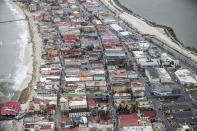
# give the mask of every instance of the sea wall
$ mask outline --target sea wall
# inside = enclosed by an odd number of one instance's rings
[[[180,53],[184,56],[191,60],[195,63],[197,63],[197,54],[185,48],[181,42],[177,39],[175,34],[173,30],[170,28],[166,26],[159,25],[155,23],[149,21],[135,14],[131,11],[125,7],[123,6],[118,2],[119,5],[116,4],[115,0],[101,0],[102,3],[115,14],[116,14],[118,18],[119,18],[137,32],[145,36],[150,37],[157,39],[162,42],[167,46],[176,51]]]
[[[166,33],[172,40],[173,41],[179,45],[180,45],[188,49],[189,50],[190,50],[196,54],[197,54],[197,49],[193,47],[189,47],[184,45],[177,37],[174,31],[171,27],[165,25],[161,25],[155,22],[152,22],[148,20],[147,19],[142,17],[139,15],[135,13],[131,10],[124,6],[118,1],[120,0],[113,0],[118,6],[128,13],[143,20],[150,25],[154,27],[156,27],[163,28]]]

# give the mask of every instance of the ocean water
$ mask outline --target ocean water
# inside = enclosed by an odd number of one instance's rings
[[[10,100],[17,100],[19,96],[21,89],[20,90],[21,85],[25,78],[28,68],[27,66],[30,61],[30,56],[28,55],[27,48],[29,37],[28,31],[26,26],[25,21],[16,21],[18,22],[0,23],[0,103]],[[10,3],[9,0],[0,0],[0,21],[12,20],[24,18],[23,14],[19,13],[15,6]]]
[[[158,23],[156,24],[166,25],[170,27],[174,30],[177,37],[186,47],[188,46],[197,48],[197,0],[119,0],[120,3],[124,6],[131,10],[135,13],[149,20],[150,21]]]

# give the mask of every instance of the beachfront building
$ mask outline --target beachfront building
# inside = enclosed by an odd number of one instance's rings
[[[179,60],[174,59],[167,54],[168,53],[164,53],[162,54],[161,54],[160,58],[162,65],[166,66],[168,69],[175,69],[178,65],[179,67]]]
[[[1,115],[11,116],[15,116],[19,114],[20,110],[20,102],[8,101],[10,102],[4,102],[3,107],[1,109]]]

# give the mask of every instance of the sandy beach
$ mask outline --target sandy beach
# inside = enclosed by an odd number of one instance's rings
[[[116,13],[117,16],[125,22],[129,24],[130,26],[141,34],[144,35],[148,35],[157,39],[164,43],[168,46],[179,52],[185,56],[189,58],[196,63],[197,63],[197,57],[194,53],[187,49],[180,45],[182,44],[179,43],[174,41],[172,37],[169,37],[169,34],[162,28],[152,26],[147,23],[142,19],[135,16],[126,12],[121,8],[117,5],[116,4],[113,0],[101,0],[107,7],[115,13]]]
[[[29,106],[29,101],[31,101],[33,97],[34,97],[37,95],[33,88],[39,80],[40,76],[39,70],[41,61],[41,60],[42,40],[39,33],[38,32],[38,28],[34,18],[35,14],[34,13],[30,13],[22,4],[18,2],[14,2],[10,1],[14,8],[15,7],[21,13],[23,13],[26,18],[26,22],[25,22],[28,32],[29,30],[30,39],[27,47],[26,48],[31,55],[31,61],[28,66],[28,71],[25,79],[21,85],[20,90],[21,90],[21,94],[19,98],[19,100],[22,104],[21,105],[21,112],[24,112]],[[19,121],[13,120],[7,121],[2,123],[2,126],[4,131],[22,131],[23,129],[23,119]]]
[[[27,101],[24,100],[22,103],[23,104],[27,103],[28,105],[28,101],[31,100],[31,96],[36,94],[34,92],[34,91],[32,87],[36,84],[40,77],[39,69],[41,61],[41,56],[42,44],[42,40],[39,33],[38,32],[38,28],[36,22],[34,20],[34,15],[36,14],[31,13],[26,9],[25,8],[21,3],[15,2],[23,11],[24,15],[26,16],[28,28],[30,36],[31,39],[29,44],[31,48],[29,48],[29,50],[32,55],[32,63],[29,64],[29,71],[27,72],[27,76],[22,84],[20,89],[23,90],[27,88],[29,88],[28,93],[29,99],[26,99]],[[21,95],[25,95],[23,93],[23,91]],[[20,99],[19,97],[19,101],[21,101]]]

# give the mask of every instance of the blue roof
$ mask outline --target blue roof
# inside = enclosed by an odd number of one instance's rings
[[[72,121],[78,121],[82,119],[79,117],[74,117],[73,116]]]
[[[68,9],[64,9],[64,13],[69,13],[72,12]]]
[[[116,36],[102,36],[102,39],[120,39]]]

